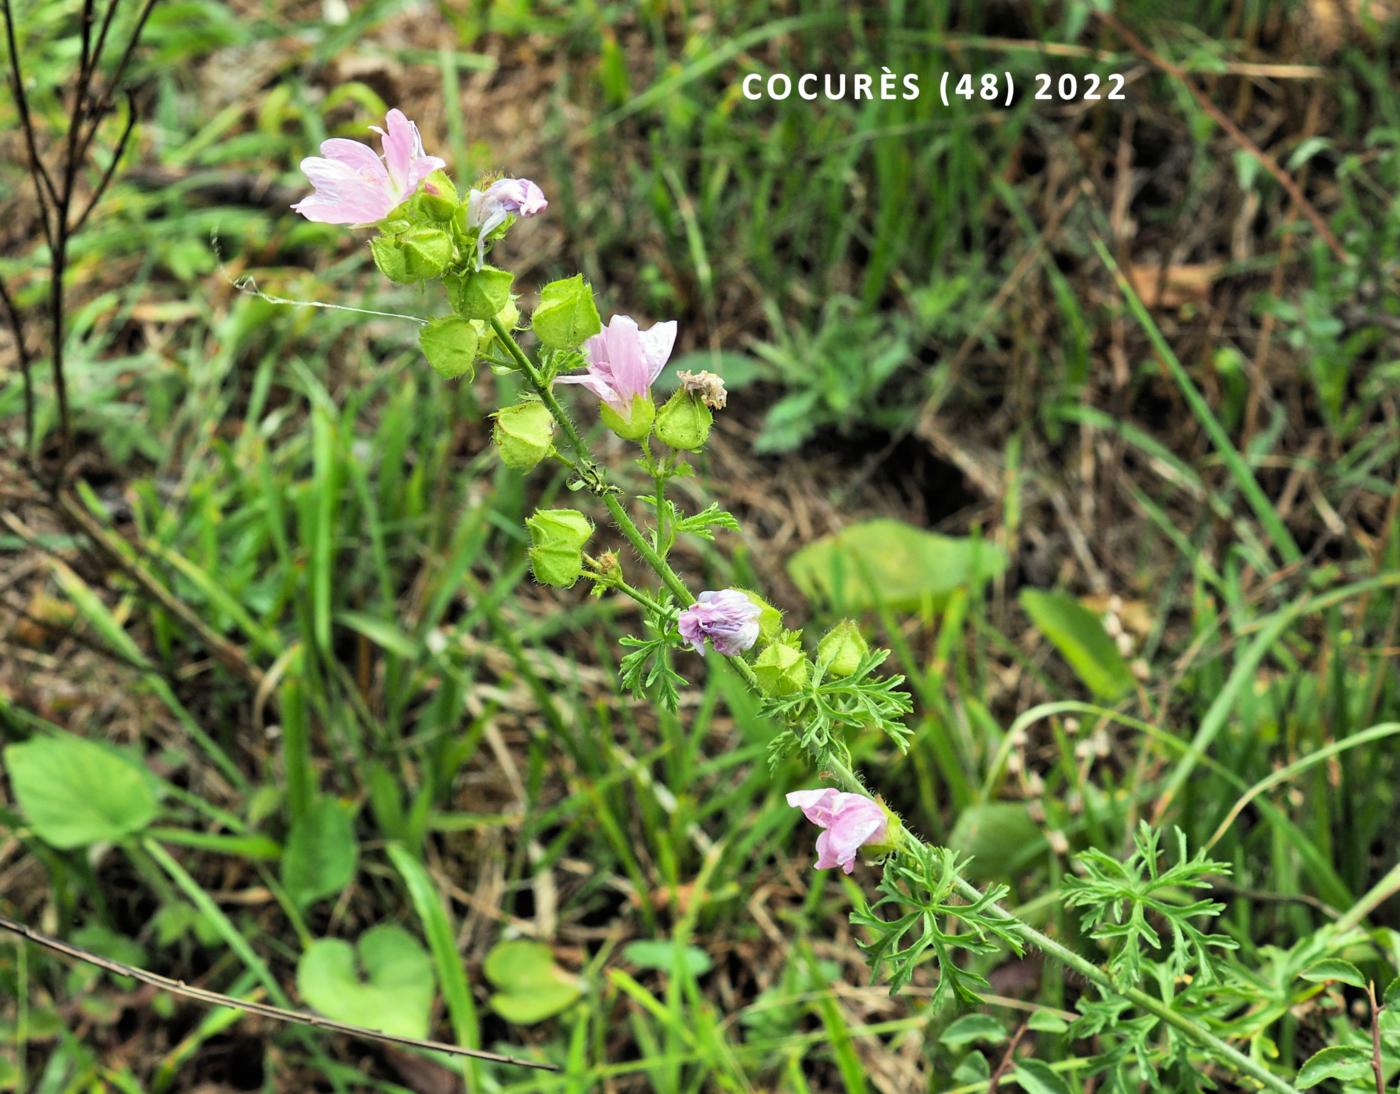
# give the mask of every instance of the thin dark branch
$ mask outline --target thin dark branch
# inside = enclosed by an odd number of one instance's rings
[[[99,102],[95,97],[91,97],[90,119],[92,124],[78,146],[77,159],[83,160],[105,114],[112,106],[112,97],[120,87],[146,24],[158,0],[146,0],[145,4],[108,85],[108,89]]]
[[[134,94],[128,90],[126,94],[128,105],[128,116],[126,123],[113,151],[112,157],[100,181],[88,200],[80,215],[72,225],[70,232],[75,234],[80,231],[111,182],[131,136],[137,119],[137,112]]]
[[[16,342],[16,352],[22,379],[25,429],[23,450],[26,458],[31,454],[34,442],[35,420],[35,406],[31,360],[24,337],[21,317],[5,282],[0,277],[0,301],[3,305]]]
[[[1000,1081],[1013,1064],[1015,1052],[1028,1027],[1028,1020],[1022,1022],[1009,1043],[997,1067],[991,1076],[985,1094],[997,1094],[1000,1088]]]
[[[91,48],[91,34],[93,19],[93,0],[83,0],[80,22],[80,35],[81,43],[79,77],[75,90],[75,112],[80,110],[85,82],[93,63]]]
[[[1374,982],[1367,980],[1367,992],[1371,1008],[1372,1066],[1377,1094],[1386,1094],[1386,1088],[1382,1057],[1382,1046],[1380,1022],[1380,1015],[1385,1008],[1378,1004]]]
[[[558,1071],[553,1065],[431,1040],[413,1038],[369,1029],[306,1013],[233,997],[198,987],[145,970],[118,962],[51,937],[13,919],[0,915],[0,927],[67,958],[91,965],[116,975],[125,976],[177,996],[209,1005],[233,1008],[282,1022],[299,1024],[372,1040],[544,1071]]]
[[[40,208],[40,215],[45,235],[51,249],[55,246],[54,229],[49,220],[49,205],[58,205],[58,193],[53,181],[39,154],[36,135],[24,85],[10,0],[0,0],[0,11],[3,15],[10,61],[9,76],[22,130],[24,134],[30,159],[30,171]]]
[[[121,0],[110,0],[93,50],[89,68],[92,73],[96,71],[99,65],[105,48],[107,37],[117,9]]]

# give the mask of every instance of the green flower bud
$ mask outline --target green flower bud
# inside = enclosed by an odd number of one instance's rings
[[[650,433],[656,411],[655,405],[647,395],[636,395],[633,400],[628,414],[625,418],[606,403],[601,404],[600,416],[604,424],[617,435],[625,440],[640,442],[646,439]]]
[[[764,641],[769,642],[776,640],[782,629],[782,613],[758,595],[748,590],[740,590],[761,610],[758,619],[760,631],[760,636]]]
[[[423,192],[427,194],[429,190],[436,191],[436,195],[429,196],[440,196],[452,203],[453,207],[452,213],[455,213],[459,197],[455,185],[451,179],[443,170],[439,169],[429,174],[425,181]]]
[[[533,469],[551,450],[554,421],[549,411],[542,403],[531,401],[504,408],[495,415],[493,439],[499,449],[502,460],[511,469],[524,472]]]
[[[467,274],[448,277],[447,282],[454,309],[461,316],[468,319],[488,320],[504,309],[510,302],[510,290],[514,275],[506,271],[487,266]]]
[[[677,390],[656,414],[655,431],[658,440],[675,449],[696,452],[703,448],[709,434],[713,419],[712,412],[697,395],[682,388]]]
[[[817,652],[817,663],[823,666],[828,676],[837,678],[848,676],[855,672],[869,648],[856,623],[848,619],[837,624],[820,641]]]
[[[806,685],[809,677],[809,667],[807,659],[801,650],[782,642],[775,642],[768,645],[752,664],[761,691],[772,699],[792,695]]]
[[[508,298],[495,317],[506,330],[514,330],[520,319],[520,312],[513,298]]]
[[[571,587],[579,578],[583,567],[582,551],[593,530],[591,522],[580,511],[568,509],[538,510],[525,522],[533,544],[528,553],[534,577],[541,583],[562,588]]]
[[[875,797],[874,802],[884,813],[887,819],[887,825],[883,838],[866,842],[861,849],[867,856],[874,857],[891,853],[897,850],[903,838],[903,826],[900,817],[887,807],[881,799]]]
[[[380,235],[372,240],[370,245],[374,263],[383,275],[393,282],[402,284],[414,282],[416,278],[410,275],[405,254],[394,238],[386,235]]]

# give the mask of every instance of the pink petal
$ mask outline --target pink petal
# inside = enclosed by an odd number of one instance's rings
[[[841,865],[849,875],[852,871],[853,865],[850,859],[843,863],[836,853],[832,844],[830,831],[823,831],[818,837],[816,843],[817,859],[814,865],[814,869],[827,869]]]
[[[800,808],[807,820],[824,828],[831,824],[833,813],[832,807],[840,792],[833,788],[822,788],[818,789],[789,792],[786,796],[788,806]]]
[[[337,159],[310,157],[302,161],[301,168],[317,191],[292,207],[312,221],[347,224],[370,223],[384,218],[398,203],[389,191],[388,178],[377,158],[370,152],[370,159],[378,170],[378,177],[368,173],[368,162],[338,147],[328,149],[337,155]],[[346,141],[341,143],[360,148],[365,146]]]
[[[591,370],[585,373],[560,376],[556,378],[555,383],[576,383],[584,386],[601,400],[612,404],[618,401],[616,392],[601,375]]]
[[[852,862],[861,846],[882,834],[887,824],[887,819],[880,808],[862,798],[866,805],[858,808],[848,808],[842,813],[838,804],[838,814],[825,834],[830,837],[830,844],[838,860],[844,864]]]
[[[615,315],[611,320],[605,333],[610,370],[613,385],[624,404],[629,408],[634,397],[648,395],[651,381],[648,365],[643,355],[637,324],[629,316]]]
[[[370,147],[360,142],[342,138],[331,138],[321,143],[321,153],[324,158],[364,180],[389,188],[390,179],[383,162]],[[311,177],[306,167],[307,161],[303,161],[302,168]]]
[[[677,334],[677,324],[674,320],[656,324],[646,331],[639,331],[638,336],[642,354],[649,372],[648,383],[653,382],[664,368],[672,352]]]

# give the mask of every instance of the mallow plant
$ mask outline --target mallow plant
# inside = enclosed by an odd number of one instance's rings
[[[640,610],[640,633],[622,639],[621,682],[636,696],[674,711],[684,679],[707,658],[722,658],[756,695],[776,732],[769,746],[771,760],[800,753],[814,774],[808,784],[786,788],[786,801],[816,828],[814,868],[853,872],[862,860],[879,869],[872,899],[851,914],[872,969],[898,993],[923,963],[937,972],[934,1003],[975,1004],[987,983],[968,956],[1036,948],[1084,987],[1072,1035],[1111,1038],[1090,1064],[1115,1089],[1132,1089],[1166,1071],[1177,1077],[1224,1069],[1266,1089],[1291,1091],[1251,1040],[1248,1054],[1229,1042],[1225,1015],[1238,982],[1213,973],[1215,958],[1233,943],[1198,926],[1222,909],[1211,901],[1181,902],[1179,894],[1229,870],[1227,864],[1187,856],[1183,840],[1173,866],[1163,866],[1158,832],[1144,828],[1127,863],[1095,851],[1081,857],[1082,876],[1069,883],[1068,903],[1083,910],[1083,928],[1113,955],[1104,967],[1050,937],[1004,907],[1006,886],[977,887],[965,877],[966,861],[950,849],[926,844],[894,813],[852,762],[852,735],[881,732],[901,751],[907,747],[910,697],[883,667],[889,652],[871,647],[855,622],[845,620],[817,639],[785,626],[780,611],[751,589],[694,589],[670,559],[682,536],[714,541],[739,528],[735,516],[716,505],[688,512],[671,488],[707,443],[715,413],[726,408],[724,383],[712,373],[680,373],[674,393],[658,406],[653,390],[677,343],[677,323],[614,315],[603,323],[591,286],[579,275],[540,286],[527,313],[511,272],[494,264],[496,246],[518,220],[546,213],[547,198],[531,180],[486,178],[463,190],[447,175],[443,161],[426,153],[415,125],[395,109],[379,132],[383,154],[356,140],[331,139],[301,165],[315,191],[293,208],[311,220],[370,230],[369,246],[378,271],[395,283],[436,287],[441,315],[423,322],[419,337],[424,356],[446,382],[470,383],[480,368],[517,376],[525,396],[494,411],[493,440],[503,463],[522,475],[561,465],[579,507],[539,509],[526,520],[532,575],[545,586],[629,597]],[[631,496],[600,461],[577,422],[595,417],[631,447],[648,487]],[[596,519],[613,524],[632,549],[624,554],[594,547]]]

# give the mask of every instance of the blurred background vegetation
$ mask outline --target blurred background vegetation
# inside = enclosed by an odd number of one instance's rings
[[[1028,1013],[1049,1015],[1020,1041],[1069,1086],[1094,1050],[1055,1031],[1080,989],[1033,955],[982,958],[995,990],[979,1024],[927,1008],[928,977],[896,1001],[869,980],[847,915],[874,877],[813,874],[811,836],[781,796],[816,776],[763,762],[769,728],[722,666],[696,664],[676,718],[618,696],[616,639],[637,624],[628,604],[535,588],[524,564],[522,517],[550,497],[497,464],[480,410],[500,376],[446,384],[424,367],[410,323],[270,299],[429,315],[442,306],[376,277],[361,234],[302,221],[286,208],[304,192],[296,164],[328,135],[363,138],[390,105],[403,107],[461,180],[500,170],[540,181],[550,212],[515,229],[498,258],[527,286],[583,270],[610,310],[680,322],[679,367],[710,367],[732,390],[692,500],[721,499],[745,521],[745,535],[675,556],[702,585],[751,584],[815,627],[855,613],[890,647],[917,700],[910,753],[857,741],[857,759],[916,830],[974,854],[977,877],[1010,881],[1023,914],[1092,953],[1057,890],[1074,850],[1128,851],[1138,819],[1177,824],[1235,870],[1216,890],[1251,981],[1230,1029],[1289,1074],[1319,1046],[1361,1033],[1356,988],[1302,981],[1313,930],[1339,919],[1368,927],[1371,948],[1349,955],[1379,981],[1400,952],[1397,852],[1400,402],[1400,15],[1389,0],[1130,0],[1105,17],[1090,3],[593,2],[161,0],[127,74],[138,121],[111,188],[70,248],[64,342],[75,445],[63,472],[46,309],[51,273],[12,95],[0,99],[0,265],[35,360],[36,436],[27,449],[16,337],[0,332],[0,720],[9,772],[66,785],[84,771],[94,815],[49,819],[0,805],[0,908],[77,943],[208,987],[552,1061],[567,1077],[467,1066],[191,1006],[16,946],[0,945],[0,1089],[77,1090],[980,1090]],[[30,107],[44,143],[60,142],[79,49],[73,0],[12,0]],[[919,74],[918,101],[748,101],[745,74],[881,71]],[[1125,102],[1035,101],[1036,72],[1125,76]],[[1019,89],[1012,107],[936,97],[940,73],[1011,72]],[[125,117],[122,105],[95,142],[86,187],[104,172]],[[1241,794],[1281,771],[1228,826]]]

